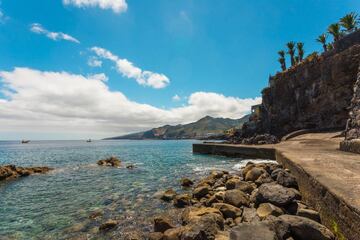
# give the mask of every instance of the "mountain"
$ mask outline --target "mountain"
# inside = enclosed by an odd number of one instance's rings
[[[222,135],[224,131],[228,130],[232,128],[240,128],[244,122],[246,122],[249,118],[249,114],[239,119],[219,118],[215,118],[207,116],[195,122],[187,124],[181,124],[174,126],[167,125],[142,132],[136,133],[120,136],[108,138],[103,140],[126,139],[138,140],[145,139],[200,139]]]

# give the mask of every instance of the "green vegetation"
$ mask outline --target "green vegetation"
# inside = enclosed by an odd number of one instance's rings
[[[327,33],[324,33],[318,36],[319,37],[315,40],[321,44],[324,52],[330,51],[334,49],[334,45],[333,43],[338,41],[344,36],[357,30],[359,26],[360,22],[360,18],[356,12],[352,12],[339,19],[339,23],[334,23],[330,25],[327,29]],[[291,41],[286,44],[287,49],[288,49],[286,53],[290,56],[291,67],[292,67],[303,62],[304,56],[304,43],[300,42],[295,43],[294,41]],[[280,63],[282,71],[286,71],[287,70],[286,66],[285,51],[283,50],[278,51],[279,56],[278,61]],[[333,42],[327,42],[328,34],[333,37]],[[305,58],[306,60],[313,59],[313,56],[309,56]],[[297,56],[294,55],[297,50]]]

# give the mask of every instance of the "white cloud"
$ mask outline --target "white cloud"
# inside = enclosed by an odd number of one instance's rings
[[[89,77],[89,79],[93,79],[106,82],[108,79],[108,78],[104,73],[101,73],[97,74],[89,75],[88,79]]]
[[[89,57],[88,61],[88,65],[92,67],[101,67],[102,65],[102,61],[97,58],[93,56],[91,57]]]
[[[137,67],[131,62],[126,59],[122,59],[115,55],[109,51],[103,48],[97,47],[92,47],[91,50],[99,57],[110,60],[116,64],[116,68],[118,72],[119,72],[124,76],[128,78],[132,78],[136,80],[138,84],[145,86],[149,86],[158,89],[166,87],[170,82],[169,78],[163,74],[156,73],[149,71],[145,71]]]
[[[38,34],[42,34],[51,39],[56,41],[60,40],[64,40],[69,41],[80,44],[80,41],[73,37],[67,34],[60,32],[52,32],[44,28],[41,24],[37,23],[33,23],[32,25],[31,23],[30,30],[33,32]]]
[[[173,101],[180,101],[181,99],[179,95],[175,94],[172,98]]]
[[[239,118],[250,111],[250,106],[260,103],[261,98],[249,99],[243,99],[225,96],[221,94],[208,92],[198,92],[191,94],[186,105],[181,107],[173,108],[166,110],[149,105],[138,103],[129,99],[122,93],[118,91],[110,91],[104,80],[104,75],[93,75],[88,77],[62,72],[45,72],[27,68],[16,68],[12,71],[0,71],[0,79],[2,83],[1,90],[5,97],[0,99],[0,130],[1,134],[8,132],[16,134],[22,139],[24,133],[30,132],[58,136],[66,133],[68,138],[74,138],[74,136],[93,137],[106,137],[150,128],[166,124],[174,124],[191,122],[197,120],[206,115],[217,117]]]
[[[115,13],[119,13],[124,12],[127,10],[127,5],[126,0],[63,0],[64,5],[73,5],[77,7],[99,7],[102,9],[112,9]]]

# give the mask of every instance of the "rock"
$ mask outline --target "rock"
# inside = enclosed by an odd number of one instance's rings
[[[184,232],[185,227],[176,227],[178,228],[174,228],[166,230],[163,235],[163,240],[180,240],[183,230]]]
[[[236,226],[235,225],[234,220],[231,218],[227,218],[224,223],[226,223],[224,224],[230,227]]]
[[[333,233],[328,229],[324,226],[315,221],[311,220],[311,219],[298,216],[288,215],[283,215],[278,217],[280,221],[282,221],[290,225],[290,230],[293,238],[299,240],[331,240],[335,239],[335,237]]]
[[[164,201],[169,201],[173,200],[176,194],[176,192],[172,189],[167,189],[163,194],[160,199]]]
[[[214,190],[217,192],[221,191],[225,191],[228,189],[225,187],[218,187]]]
[[[113,220],[109,219],[111,220],[108,220],[104,223],[100,225],[99,230],[103,231],[113,229],[111,228],[117,227],[115,226],[119,223],[117,221]]]
[[[258,216],[261,218],[259,219],[263,219],[269,216],[270,215],[275,216],[279,216],[283,214],[283,210],[270,203],[263,203],[261,204],[260,204],[256,211]]]
[[[116,157],[114,156],[112,156],[106,159],[100,160],[96,163],[101,166],[106,166],[119,167],[121,165],[121,161]]]
[[[174,199],[174,203],[173,203],[175,207],[179,208],[183,208],[183,207],[191,205],[191,198],[189,194],[178,194],[180,195],[176,195]]]
[[[282,207],[288,205],[292,202],[297,198],[297,195],[294,189],[288,188],[286,188],[281,185],[274,183],[266,183],[261,185],[256,193],[255,198],[255,203],[257,204],[269,202],[279,207]]]
[[[219,224],[219,215],[215,214],[207,214],[202,216],[198,219],[185,227],[184,230],[181,235],[181,239],[187,240],[204,239],[204,240],[209,239],[215,239],[215,235],[217,234],[219,230],[223,230],[224,228],[224,221],[221,217],[221,221]]]
[[[154,232],[159,232],[163,233],[167,230],[173,228],[175,228],[174,227],[171,222],[169,218],[163,216],[159,216],[159,217],[154,218]]]
[[[149,233],[148,236],[148,240],[162,240],[164,236],[164,234],[160,232],[151,232],[153,233]]]
[[[227,190],[235,189],[236,183],[240,182],[240,180],[235,178],[230,178],[230,179],[226,181],[225,186]]]
[[[100,211],[96,211],[90,214],[89,217],[91,219],[97,219],[97,218],[102,216],[103,214],[103,212],[99,210]]]
[[[251,181],[255,182],[262,174],[266,173],[266,171],[264,169],[256,167],[254,167],[246,173],[245,178],[246,181]]]
[[[200,208],[194,207],[188,207],[190,208],[186,208],[182,215],[181,219],[184,224],[187,224],[191,222],[195,222],[203,216],[209,214],[216,215],[219,226],[224,220],[222,214],[219,210],[215,208],[205,207],[198,207]]]
[[[196,199],[200,199],[208,194],[210,190],[210,187],[208,186],[202,186],[195,188],[193,191],[193,195]]]
[[[273,180],[270,175],[266,172],[262,174],[255,182],[256,185],[259,186],[265,183],[269,183],[273,182]]]
[[[287,171],[282,170],[277,174],[277,178],[276,179],[277,183],[285,187],[294,188],[298,188],[298,185],[296,179],[292,174],[287,172]]]
[[[276,180],[279,173],[285,170],[281,168],[276,168],[278,169],[273,170],[271,174],[272,179],[275,180]]]
[[[32,174],[43,174],[53,170],[53,168],[45,167],[17,167],[14,165],[3,165],[5,166],[0,166],[0,181],[3,180],[11,179],[20,177],[24,177],[28,176]]]
[[[242,221],[245,222],[255,222],[260,221],[259,217],[258,216],[255,208],[251,208],[245,207],[243,208]]]
[[[223,203],[214,203],[213,206],[214,208],[219,209],[221,213],[222,213],[224,218],[230,218],[235,219],[237,217],[241,216],[242,212],[242,210],[241,209],[236,207],[229,204]]]
[[[144,238],[143,234],[141,232],[137,231],[129,231],[131,232],[127,232],[123,234],[123,238],[121,239],[128,240],[143,240]]]
[[[242,223],[237,226],[232,228],[230,232],[230,239],[233,240],[279,240],[275,233],[266,222],[254,222],[252,223]]]
[[[136,166],[132,164],[130,164],[125,167],[128,169],[132,169],[136,168]]]
[[[290,204],[286,207],[286,211],[290,214],[292,215],[296,215],[299,210],[302,209],[307,209],[307,206],[301,202],[299,201],[294,201],[294,202]]]
[[[192,180],[191,182],[191,180],[187,178],[183,178],[182,180],[181,178],[181,186],[185,187],[189,187],[193,185],[194,184]]]
[[[223,201],[219,199],[216,195],[212,195],[206,202],[206,206],[210,206],[215,203],[220,203]]]
[[[314,210],[301,208],[299,210],[298,208],[297,215],[299,216],[311,219],[315,221],[320,223],[320,216],[318,212]]]
[[[236,183],[235,189],[237,189],[245,193],[251,194],[252,192],[256,187],[256,185],[252,183],[249,183],[244,181],[240,181]]]
[[[225,192],[225,195],[224,202],[232,205],[238,207],[245,206],[249,206],[250,202],[249,197],[243,192],[239,190],[235,189],[233,190],[229,190]]]
[[[227,231],[219,231],[215,236],[215,240],[229,240],[229,232]]]

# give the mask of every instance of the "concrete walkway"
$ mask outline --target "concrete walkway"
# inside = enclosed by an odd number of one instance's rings
[[[270,158],[275,159],[289,169],[297,178],[304,200],[321,213],[322,222],[330,228],[340,236],[342,235],[349,239],[360,240],[360,155],[351,153],[343,152],[339,150],[339,143],[343,138],[336,136],[340,133],[317,133],[315,134],[305,134],[275,145],[246,146],[242,145],[222,144],[194,144],[193,149],[195,153],[205,153],[235,156]]]

